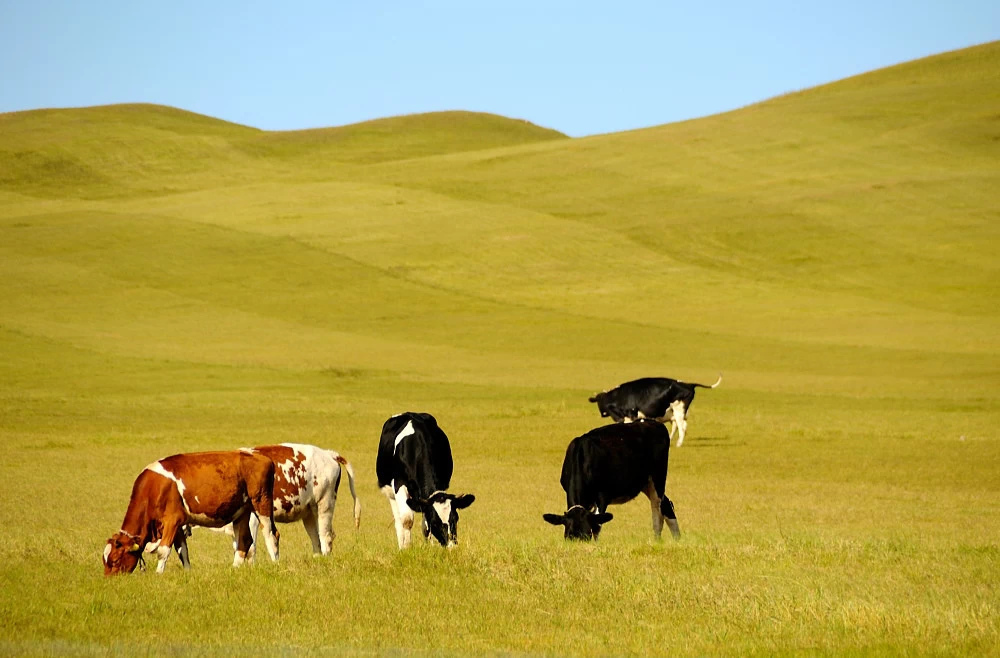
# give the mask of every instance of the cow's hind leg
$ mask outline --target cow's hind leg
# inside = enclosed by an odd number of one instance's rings
[[[660,503],[660,510],[663,517],[664,517],[674,539],[680,539],[680,534],[679,527],[672,502],[664,495]]]
[[[263,531],[265,543],[270,557],[276,563],[279,558],[279,542],[280,536],[273,519],[274,464],[267,460],[268,468],[259,478],[247,481],[247,487],[254,511]]]
[[[234,556],[233,567],[239,567],[248,561],[248,555],[253,544],[253,535],[250,528],[250,514],[247,513],[232,522],[234,537]]]
[[[649,499],[651,508],[652,524],[652,528],[655,538],[660,539],[664,520],[664,516],[661,510],[661,501],[663,498],[657,493],[656,488],[651,480],[643,492]]]
[[[684,440],[687,427],[686,414],[687,408],[683,401],[678,400],[672,403],[671,407],[674,416],[672,416],[674,427],[677,431],[678,435],[676,446],[680,447]],[[671,439],[673,434],[671,431]]]
[[[171,551],[179,535],[183,542],[183,532],[180,527],[180,522],[175,520],[164,520],[162,523],[162,533],[157,543],[146,547],[147,552],[155,552],[158,559],[156,573],[163,573]],[[182,564],[185,558],[181,557]]]
[[[332,548],[332,543],[336,535],[333,526],[334,513],[337,497],[335,490],[328,495],[323,497],[317,502],[316,513],[316,521],[315,526],[318,532],[320,545],[319,549],[322,555],[326,555],[330,553]]]
[[[260,529],[263,530],[264,538],[268,553],[273,562],[279,561],[279,533],[274,523],[270,503],[265,510],[256,511],[257,517],[260,524]]]
[[[323,555],[320,537],[320,531],[317,510],[315,505],[308,505],[304,511],[300,519],[306,532],[310,539],[314,556]]]

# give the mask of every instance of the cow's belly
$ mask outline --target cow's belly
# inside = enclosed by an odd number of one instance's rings
[[[619,505],[627,503],[637,497],[645,488],[647,482],[622,483],[608,491],[605,491],[604,498],[607,504],[612,505]]]
[[[187,515],[189,524],[215,528],[219,528],[246,514],[253,513],[252,505],[247,501],[246,503],[225,505],[211,509],[206,509],[200,506],[189,506]]]
[[[609,505],[619,505],[624,504],[629,502],[637,497],[639,492],[628,494],[619,494],[607,501]]]
[[[298,521],[302,519],[310,508],[312,498],[304,489],[294,494],[275,498],[273,502],[273,517],[275,522],[286,523]]]

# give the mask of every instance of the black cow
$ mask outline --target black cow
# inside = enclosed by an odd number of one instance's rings
[[[377,456],[376,469],[379,486],[388,499],[393,513],[399,549],[409,547],[415,510],[423,515],[423,532],[425,539],[431,534],[444,546],[451,547],[457,545],[458,510],[466,508],[476,500],[472,494],[453,495],[447,492],[453,471],[453,462],[449,440],[432,415],[425,413],[407,412],[390,417],[383,425]]]
[[[712,389],[721,384],[722,378],[721,373],[716,383],[710,386],[696,383],[687,383],[668,378],[642,378],[624,383],[611,390],[596,394],[589,398],[589,402],[596,402],[602,417],[611,417],[616,423],[629,422],[646,418],[663,422],[672,421],[670,439],[674,437],[674,431],[678,432],[677,446],[682,445],[686,433],[687,425],[686,416],[694,399],[696,387]]]
[[[565,526],[564,538],[586,540],[597,539],[602,525],[614,517],[606,512],[608,505],[625,503],[644,492],[650,501],[654,536],[660,537],[664,519],[676,540],[680,534],[672,503],[665,495],[670,437],[665,425],[649,420],[617,424],[597,428],[572,440],[567,449],[563,464],[560,482],[566,493],[568,510],[563,515],[544,514],[543,519],[552,524]]]

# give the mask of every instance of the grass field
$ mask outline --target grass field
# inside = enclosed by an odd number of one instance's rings
[[[533,655],[1000,655],[1000,309],[1000,42],[913,62],[695,121],[575,140],[520,120],[461,112],[400,117],[329,129],[273,134],[165,107],[142,105],[34,111],[0,117],[0,654]],[[190,539],[193,567],[105,580],[99,559],[106,540],[121,525],[133,479],[146,464],[170,453],[303,441],[339,450],[354,463],[364,510],[357,532],[342,497],[332,556],[314,560],[301,526],[282,526],[282,561],[234,571],[227,538],[201,530]],[[646,499],[615,508],[598,544],[569,544],[540,515],[566,508],[558,476],[568,440],[602,423],[587,396],[637,376],[666,376],[711,384],[721,370],[723,386],[697,394],[684,447],[672,451],[667,487],[684,534],[680,542],[652,540]],[[421,543],[399,554],[388,504],[375,486],[375,452],[382,421],[401,410],[431,411],[450,437],[457,466],[451,491],[475,493],[454,552]]]

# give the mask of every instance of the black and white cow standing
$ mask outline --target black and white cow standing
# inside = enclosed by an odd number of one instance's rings
[[[608,391],[596,394],[588,399],[597,405],[602,417],[610,417],[617,423],[633,421],[646,418],[664,422],[672,421],[670,436],[671,440],[676,430],[678,434],[677,447],[681,446],[685,437],[687,426],[686,417],[695,396],[696,387],[713,389],[722,383],[721,373],[716,383],[709,385],[682,382],[671,378],[642,378],[624,383]]]
[[[379,487],[388,499],[393,513],[399,549],[409,548],[415,511],[423,514],[423,532],[425,539],[431,534],[444,546],[451,548],[457,544],[458,511],[471,505],[476,498],[471,494],[455,495],[447,492],[453,471],[453,461],[449,440],[432,415],[425,413],[407,412],[390,417],[383,425],[377,456],[376,469]]]
[[[650,500],[653,534],[659,539],[665,521],[675,539],[681,535],[672,503],[665,495],[670,436],[666,426],[648,419],[632,423],[621,423],[597,428],[572,440],[568,446],[563,464],[560,482],[566,492],[567,510],[563,515],[543,514],[544,520],[554,525],[564,525],[564,538],[586,540],[597,539],[603,524],[614,518],[606,512],[608,505],[625,504],[643,492]]]

